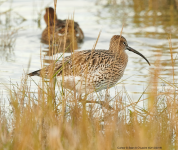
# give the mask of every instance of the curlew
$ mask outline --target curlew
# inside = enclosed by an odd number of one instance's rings
[[[63,61],[61,59],[54,64],[52,64],[40,70],[35,71],[28,74],[28,75],[33,76],[42,76],[49,77],[50,70],[54,70],[52,72],[53,76],[55,75],[60,82],[63,75],[64,75],[63,82],[63,87],[71,90],[75,90],[79,93],[90,93],[94,91],[98,92],[98,91],[109,88],[113,86],[120,80],[124,73],[124,71],[127,65],[128,60],[128,56],[126,50],[133,52],[139,55],[146,60],[149,65],[150,64],[146,57],[134,49],[128,46],[127,40],[123,36],[119,35],[115,35],[111,38],[110,43],[109,50],[102,50],[104,49],[96,50],[86,50],[75,52],[70,56],[65,57]]]

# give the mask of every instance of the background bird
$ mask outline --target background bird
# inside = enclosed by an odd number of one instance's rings
[[[67,30],[67,40],[71,40],[70,39],[72,35],[72,31],[74,34],[74,39],[78,42],[82,42],[84,38],[84,36],[83,32],[78,23],[73,21],[73,20],[66,19],[64,20],[58,19],[56,14],[55,13],[54,9],[51,7],[47,7],[46,10],[46,14],[45,12],[44,18],[46,25],[46,27],[42,33],[42,38],[41,38],[43,42],[48,44],[50,40],[51,43],[53,39],[58,41],[59,40],[64,40],[65,30]],[[74,29],[74,33],[73,31]]]

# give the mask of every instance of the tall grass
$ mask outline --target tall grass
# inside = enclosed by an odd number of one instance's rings
[[[113,100],[113,109],[107,109],[95,103],[87,104],[87,107],[83,107],[73,92],[65,90],[54,91],[54,81],[50,79],[48,84],[43,78],[38,85],[38,92],[34,93],[31,89],[28,78],[26,75],[23,76],[20,84],[12,86],[9,90],[9,96],[10,108],[8,111],[1,106],[0,115],[0,149],[52,149],[88,149],[123,149],[121,148],[130,149],[148,149],[149,147],[153,149],[177,149],[178,136],[177,135],[177,101],[176,86],[175,82],[169,82],[160,76],[161,69],[160,60],[158,59],[150,70],[149,88],[146,92],[149,98],[136,100],[129,104],[125,104],[122,98],[122,94],[116,91],[116,96]],[[160,80],[170,87],[159,92],[159,84]],[[144,108],[140,108],[138,104],[139,101],[146,101],[148,107]],[[98,101],[98,97],[89,97],[88,101]],[[173,66],[171,72],[173,73],[174,68]],[[171,56],[173,52],[170,50]]]
[[[46,81],[46,79],[42,77],[40,83],[36,83],[38,93],[34,93],[29,82],[33,82],[26,74],[22,76],[21,83],[17,84],[13,84],[9,90],[9,108],[4,108],[2,103],[0,109],[0,149],[31,150],[43,149],[48,150],[62,149],[69,150],[73,149],[80,150],[90,149],[95,150],[105,149],[109,150],[122,149],[174,149],[178,149],[178,142],[177,103],[177,96],[176,89],[177,87],[174,80],[174,60],[171,56],[172,64],[172,68],[171,72],[173,76],[172,81],[167,81],[160,76],[161,68],[161,62],[159,58],[150,70],[150,78],[148,87],[143,93],[147,93],[147,98],[135,100],[129,104],[124,102],[122,94],[124,92],[129,97],[128,92],[124,89],[120,90],[116,89],[115,94],[116,95],[112,101],[112,109],[93,103],[88,104],[80,103],[76,93],[61,88],[60,85],[54,82],[53,73],[51,70],[50,80]],[[160,81],[165,83],[168,88],[159,92],[159,83]],[[91,95],[86,100],[92,102],[98,101],[99,96],[95,97]],[[144,100],[147,105],[146,108],[141,108],[137,103]],[[172,57],[171,40],[170,43],[170,53]],[[57,85],[58,90],[54,90]],[[65,44],[64,49],[63,54],[65,51]]]

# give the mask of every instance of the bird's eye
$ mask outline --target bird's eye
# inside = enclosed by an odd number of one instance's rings
[[[126,42],[123,42],[124,45],[126,45]]]

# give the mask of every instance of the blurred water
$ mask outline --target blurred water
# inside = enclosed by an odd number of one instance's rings
[[[177,15],[178,17],[178,12],[176,2],[167,0],[161,1],[161,6],[159,0],[150,4],[149,1],[135,0],[131,1],[118,0],[116,4],[107,4],[107,1],[101,0],[66,0],[64,1],[58,1],[57,6],[57,12],[58,18],[64,19],[70,17],[74,12],[75,14],[74,18],[80,25],[84,32],[85,36],[84,42],[80,46],[80,50],[91,49],[95,42],[100,31],[102,31],[99,41],[96,48],[101,49],[108,49],[110,40],[111,37],[116,34],[120,34],[123,25],[124,23],[123,35],[127,40],[129,45],[140,52],[145,55],[152,65],[151,67],[154,67],[154,63],[159,57],[157,56],[161,55],[161,63],[162,69],[161,74],[164,79],[171,81],[172,79],[172,69],[171,58],[168,39],[171,35],[173,58],[176,58],[178,42],[177,36],[178,22]],[[27,70],[29,61],[30,61],[30,72],[41,68],[41,62],[43,62],[47,45],[40,42],[41,33],[45,27],[43,16],[45,12],[45,7],[49,6],[53,6],[53,2],[48,0],[30,1],[13,0],[11,1],[0,1],[0,41],[2,38],[4,33],[7,33],[16,29],[19,31],[14,35],[16,40],[11,47],[2,48],[3,46],[0,47],[0,91],[3,91],[3,96],[6,100],[7,92],[5,86],[9,87],[10,83],[20,83],[22,76]],[[150,68],[143,58],[133,53],[127,52],[129,56],[129,61],[123,77],[123,82],[117,86],[121,91],[123,84],[127,91],[135,102],[139,98],[151,79],[149,77],[149,70]],[[175,61],[175,76],[177,73],[177,58]],[[115,88],[111,88],[111,96],[114,96],[115,92]],[[37,76],[32,78],[38,83],[39,79]],[[37,86],[32,84],[32,89],[37,90]],[[7,12],[6,11],[11,9],[11,11]]]

